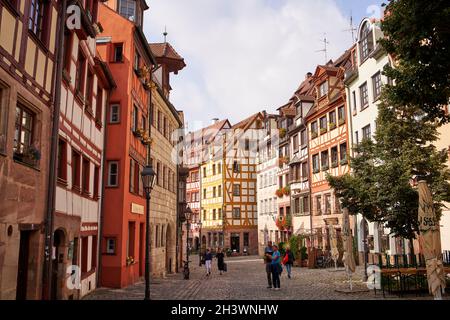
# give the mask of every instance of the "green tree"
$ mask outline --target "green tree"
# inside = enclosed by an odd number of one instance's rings
[[[450,172],[446,166],[447,158],[447,150],[437,150],[433,144],[438,138],[437,127],[450,119],[442,110],[449,100],[450,76],[450,43],[448,33],[449,1],[413,1],[397,0],[389,2],[387,18],[381,24],[386,38],[381,42],[385,49],[397,59],[395,69],[387,66],[383,72],[394,81],[395,85],[384,85],[378,109],[377,125],[374,140],[365,140],[355,147],[355,153],[350,162],[353,173],[338,177],[327,176],[327,180],[352,214],[361,213],[367,220],[381,223],[390,228],[392,234],[412,240],[418,231],[418,193],[411,183],[413,178],[425,178],[431,189],[436,210],[436,214],[440,217],[444,200],[450,200]],[[446,17],[445,23],[440,20]]]
[[[381,41],[385,50],[399,61],[395,69],[388,67],[385,74],[396,81],[396,87],[391,90],[390,95],[391,101],[404,105],[416,106],[422,109],[429,120],[445,123],[450,120],[450,116],[445,114],[443,107],[448,104],[450,97],[450,43],[450,2],[446,0],[391,0],[387,6],[386,15],[381,27],[386,37]]]

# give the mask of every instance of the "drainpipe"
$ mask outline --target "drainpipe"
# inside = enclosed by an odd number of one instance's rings
[[[62,65],[64,50],[64,35],[67,6],[67,0],[61,0],[60,6],[57,43],[56,70],[54,76],[53,90],[54,94],[53,99],[53,114],[51,140],[49,168],[49,179],[47,197],[45,224],[44,266],[43,267],[42,292],[42,298],[46,300],[51,299],[52,269],[52,250],[54,217],[56,190],[56,174],[58,147],[59,129],[59,123],[61,99],[61,89],[63,65]]]

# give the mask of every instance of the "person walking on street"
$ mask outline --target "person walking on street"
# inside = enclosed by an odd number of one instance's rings
[[[211,273],[212,255],[211,251],[208,247],[206,254],[205,252],[205,261],[206,273],[207,271],[206,275],[209,276]]]
[[[285,265],[287,273],[289,280],[291,277],[291,272],[293,263],[295,259],[295,258],[290,248],[287,248],[286,251],[285,255],[283,259],[283,264]]]
[[[281,261],[281,256],[277,246],[275,244],[273,247],[273,251],[271,263],[271,264],[273,283],[274,290],[280,290],[280,275],[282,270]]]
[[[265,249],[264,254],[264,258],[266,269],[266,273],[267,275],[268,287],[266,288],[271,289],[272,287],[272,277],[271,262],[273,251],[272,246],[272,242],[270,241],[268,241],[267,246]]]
[[[222,272],[225,271],[224,254],[222,251],[222,248],[218,248],[218,253],[216,255],[218,266],[218,270],[220,271],[220,275],[222,275]]]

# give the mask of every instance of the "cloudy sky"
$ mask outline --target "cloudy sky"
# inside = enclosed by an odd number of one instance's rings
[[[364,16],[380,16],[381,0],[191,0],[146,0],[150,7],[145,14],[144,31],[150,42],[162,42],[164,27],[167,26],[168,35],[167,39],[185,59],[188,66],[177,75],[172,75],[171,83],[172,87],[171,100],[177,109],[184,109],[189,130],[194,130],[209,124],[212,118],[229,119],[231,123],[235,123],[262,109],[275,114],[277,108],[287,102],[308,71],[313,72],[316,65],[325,63],[324,52],[315,52],[324,48],[323,39],[325,33],[328,40],[328,59],[334,59],[341,55],[352,43],[351,33],[345,30],[350,28],[349,17],[352,12],[355,27]]]

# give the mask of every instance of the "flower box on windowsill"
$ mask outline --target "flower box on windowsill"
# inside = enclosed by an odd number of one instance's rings
[[[322,128],[321,127],[320,132],[321,135],[326,133],[327,131],[327,129],[326,128]]]
[[[336,128],[336,124],[334,122],[330,122],[332,123],[329,123],[329,129],[332,130]]]
[[[316,132],[311,132],[311,138],[314,139],[318,137],[318,133]]]
[[[345,124],[345,119],[340,119],[338,122],[339,126]]]
[[[329,169],[329,165],[323,165],[322,167],[322,171],[327,171]]]
[[[318,169],[313,169],[313,173],[316,174],[320,172],[321,171],[317,168]]]
[[[348,164],[348,160],[346,159],[344,159],[340,161],[340,165],[347,165]]]
[[[37,161],[34,157],[27,153],[19,153],[15,152],[13,155],[13,159],[18,162],[22,163],[31,167],[36,167],[37,165]]]
[[[331,168],[336,168],[338,166],[338,162],[336,161],[331,163]]]

